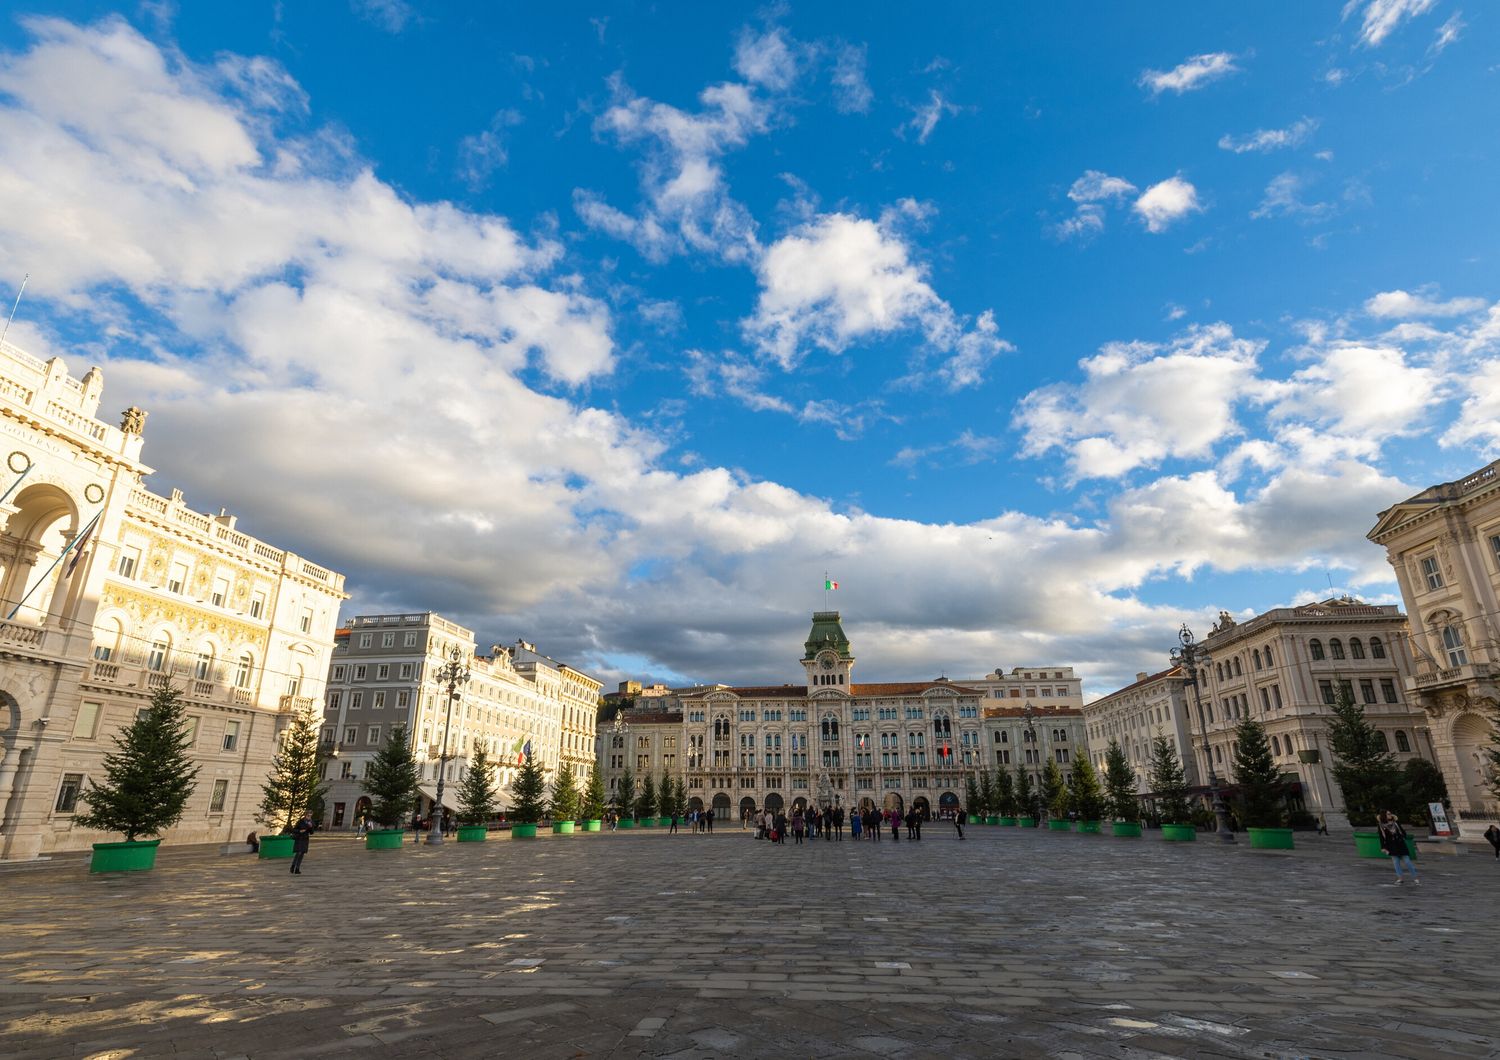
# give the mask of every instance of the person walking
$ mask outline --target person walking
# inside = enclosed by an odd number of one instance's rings
[[[1496,859],[1500,859],[1500,828],[1492,823],[1485,831],[1484,836],[1494,849]]]
[[[302,817],[293,827],[291,832],[293,839],[293,856],[290,870],[290,874],[301,874],[301,865],[310,845],[310,836],[316,830],[310,814],[305,813]]]
[[[712,835],[715,814],[712,808],[711,808],[706,811],[707,832]]]
[[[850,810],[849,819],[851,839],[858,840],[861,838],[862,814],[858,809]]]
[[[790,823],[795,846],[803,844],[805,825],[805,818],[800,810],[794,808]]]
[[[1401,885],[1403,881],[1402,872],[1403,864],[1409,873],[1413,884],[1420,883],[1407,844],[1407,835],[1392,811],[1386,810],[1379,816],[1379,830],[1381,847],[1391,858],[1396,875],[1396,885]]]
[[[924,816],[923,811],[917,810],[913,810],[914,822],[914,836],[915,840],[920,841],[922,837],[921,833]]]
[[[679,816],[675,809],[670,818],[669,834],[675,834],[679,832]]]
[[[866,829],[869,833],[873,842],[879,842],[881,838],[883,818],[879,810],[872,809],[867,813],[865,821]]]
[[[961,841],[965,839],[963,823],[964,821],[964,814],[962,808],[954,812],[952,820],[957,834],[957,839]]]
[[[900,814],[894,810],[889,813],[889,824],[893,841],[899,842],[901,837],[900,832],[902,824],[902,818]]]

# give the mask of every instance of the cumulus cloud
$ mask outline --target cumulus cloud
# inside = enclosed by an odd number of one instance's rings
[[[1239,71],[1233,53],[1215,52],[1193,56],[1169,71],[1145,70],[1138,82],[1155,96],[1168,91],[1179,94],[1199,89],[1211,83],[1225,78]]]
[[[798,64],[793,50],[781,28],[774,28],[766,32],[757,34],[747,29],[741,33],[735,52],[734,69],[748,82],[764,86],[774,91],[786,90],[795,80],[798,74]]]
[[[911,330],[920,331],[928,347],[947,357],[938,370],[939,377],[953,390],[980,382],[985,365],[1007,347],[988,311],[971,323],[960,316],[930,286],[921,267],[912,260],[908,246],[890,225],[843,213],[823,214],[769,246],[757,266],[761,289],[753,316],[744,322],[746,333],[764,354],[790,370],[812,346],[840,354],[858,339]]]
[[[1226,133],[1218,142],[1219,148],[1238,154],[1253,152],[1264,153],[1276,150],[1298,146],[1307,139],[1319,124],[1315,119],[1303,117],[1285,129],[1258,129],[1251,133],[1237,137]]]
[[[1406,319],[1422,317],[1442,317],[1466,315],[1485,308],[1486,300],[1478,298],[1453,298],[1445,301],[1434,298],[1431,290],[1420,290],[1416,293],[1398,289],[1378,293],[1367,300],[1364,306],[1366,313],[1377,318]]]
[[[1300,425],[1322,428],[1345,438],[1356,438],[1368,444],[1363,451],[1372,456],[1381,440],[1409,432],[1431,407],[1439,393],[1439,379],[1431,369],[1410,363],[1404,351],[1394,347],[1338,342],[1319,352],[1317,361],[1281,382],[1263,382],[1259,398],[1270,403],[1273,420],[1294,420]]]
[[[1347,0],[1341,16],[1346,20],[1356,13],[1360,14],[1359,39],[1366,47],[1378,47],[1403,23],[1432,9],[1437,0]]]
[[[1064,219],[1051,227],[1050,234],[1061,240],[1075,239],[1086,241],[1101,233],[1105,227],[1104,206],[1112,204],[1136,193],[1137,188],[1127,180],[1096,170],[1087,170],[1070,187],[1067,196],[1076,204],[1073,216]]]
[[[1106,344],[1097,355],[1078,362],[1085,378],[1081,384],[1054,384],[1032,392],[1019,402],[1013,424],[1024,435],[1022,454],[1035,457],[1054,449],[1064,450],[1073,478],[1110,478],[1175,457],[1205,458],[1217,442],[1238,432],[1235,411],[1256,371],[1257,358],[1265,343],[1237,337],[1225,323],[1190,328],[1165,345],[1145,342]]]
[[[834,93],[835,106],[841,113],[865,113],[873,100],[873,93],[866,78],[867,46],[842,43],[837,46],[831,77]]]
[[[1151,233],[1160,233],[1177,221],[1193,213],[1202,211],[1196,188],[1192,184],[1178,176],[1174,176],[1151,186],[1137,198],[1132,208]]]

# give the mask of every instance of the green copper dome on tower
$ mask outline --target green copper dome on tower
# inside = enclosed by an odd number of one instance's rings
[[[821,650],[833,649],[842,659],[851,659],[850,643],[841,626],[840,613],[836,611],[813,612],[811,632],[805,644],[804,660],[813,659]]]

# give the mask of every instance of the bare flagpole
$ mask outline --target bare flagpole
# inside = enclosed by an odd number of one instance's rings
[[[0,330],[0,344],[3,344],[9,328],[12,323],[29,278],[29,271],[23,278],[23,282],[21,286],[9,317],[3,330]]]

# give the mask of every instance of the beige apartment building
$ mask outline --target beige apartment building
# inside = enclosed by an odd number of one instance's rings
[[[1431,730],[1436,757],[1465,834],[1480,834],[1487,823],[1500,821],[1500,799],[1487,757],[1500,712],[1500,460],[1461,479],[1434,486],[1382,512],[1368,537],[1387,551],[1410,619],[1410,642],[1414,665],[1404,677],[1405,694],[1423,711]]]
[[[1351,693],[1400,765],[1414,756],[1435,760],[1435,744],[1424,713],[1410,698],[1407,686],[1413,667],[1406,640],[1406,617],[1394,605],[1370,605],[1346,596],[1300,606],[1274,609],[1241,623],[1224,613],[1202,645],[1210,660],[1203,668],[1203,716],[1191,719],[1201,735],[1206,724],[1215,772],[1227,783],[1231,775],[1235,724],[1249,716],[1263,724],[1284,776],[1294,781],[1293,806],[1324,817],[1331,829],[1348,829],[1343,797],[1332,777],[1328,725],[1340,686]],[[1201,740],[1195,740],[1199,776],[1207,775]]]
[[[163,837],[170,844],[238,841],[256,826],[254,815],[279,735],[294,711],[311,710],[320,702],[344,587],[342,576],[242,532],[233,515],[196,513],[176,490],[162,497],[143,486],[151,470],[142,461],[145,412],[127,408],[117,427],[96,417],[104,383],[97,367],[74,380],[59,358],[43,362],[6,343],[0,353],[0,573],[0,859],[24,859],[120,838],[75,826],[89,779],[102,779],[102,757],[157,688],[182,689],[199,776],[184,819]]]
[[[1182,669],[1176,666],[1153,674],[1137,673],[1136,681],[1083,707],[1090,756],[1098,770],[1103,771],[1110,740],[1117,740],[1137,778],[1137,791],[1143,794],[1151,792],[1149,775],[1152,757],[1152,741],[1160,734],[1169,739],[1183,764],[1189,786],[1197,787],[1205,783],[1199,773],[1187,690]]]

